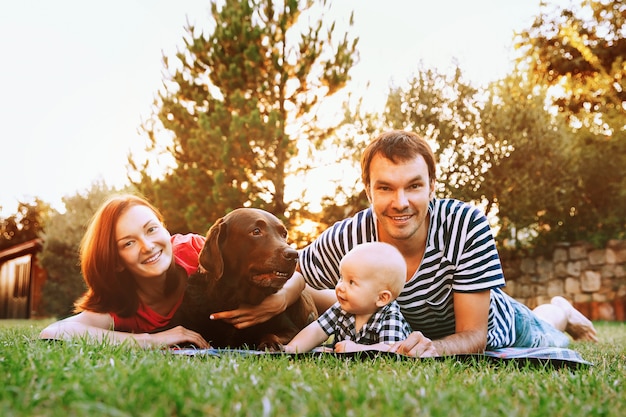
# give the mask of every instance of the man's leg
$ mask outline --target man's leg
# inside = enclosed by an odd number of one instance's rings
[[[563,297],[557,296],[551,299],[551,303],[538,306],[533,311],[538,317],[547,322],[557,329],[568,333],[576,340],[580,340],[597,341],[596,331],[591,321],[576,309]]]

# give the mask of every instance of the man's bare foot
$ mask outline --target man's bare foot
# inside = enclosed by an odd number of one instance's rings
[[[551,304],[560,308],[565,312],[567,319],[567,323],[565,331],[569,334],[576,340],[592,341],[597,342],[598,340],[596,335],[597,333],[591,321],[585,317],[582,313],[574,308],[565,298],[558,296],[551,298]]]

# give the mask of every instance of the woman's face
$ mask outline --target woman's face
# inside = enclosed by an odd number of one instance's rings
[[[148,207],[141,205],[134,205],[127,209],[118,219],[115,230],[115,239],[122,264],[117,267],[121,270],[127,269],[136,279],[147,278],[155,278],[164,277],[172,261],[172,247],[169,233],[159,220],[154,212]]]

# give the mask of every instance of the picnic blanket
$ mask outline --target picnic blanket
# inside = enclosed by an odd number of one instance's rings
[[[442,360],[452,359],[468,363],[478,363],[482,362],[497,363],[514,363],[523,366],[527,365],[545,367],[578,369],[578,368],[591,366],[594,364],[583,359],[579,353],[573,350],[564,348],[502,348],[491,351],[487,351],[482,354],[468,354],[448,356],[440,356],[427,359]],[[364,360],[382,357],[389,357],[399,360],[419,360],[423,358],[415,358],[398,354],[373,350],[359,352],[343,353],[329,352],[325,350],[315,350],[311,352],[293,354],[241,349],[220,349],[210,348],[206,349],[188,348],[169,348],[169,352],[175,355],[194,356],[212,356],[219,357],[229,355],[263,355],[286,356],[296,359],[311,357],[319,357],[325,355],[331,355],[338,358]]]

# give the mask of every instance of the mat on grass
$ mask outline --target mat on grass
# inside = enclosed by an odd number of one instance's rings
[[[497,363],[506,363],[511,362],[521,365],[534,365],[542,367],[567,368],[575,369],[594,365],[583,359],[579,353],[573,350],[564,348],[502,348],[491,351],[487,351],[483,354],[468,354],[449,356],[441,356],[428,359],[442,360],[453,359],[467,363],[478,363],[482,362]],[[364,360],[382,357],[389,357],[400,360],[420,360],[420,359],[392,353],[372,350],[359,352],[345,353],[338,353],[321,350],[305,353],[292,354],[241,349],[225,349],[169,348],[169,352],[175,355],[196,356],[214,356],[218,357],[228,355],[263,355],[286,356],[296,359],[329,355],[339,358]]]

